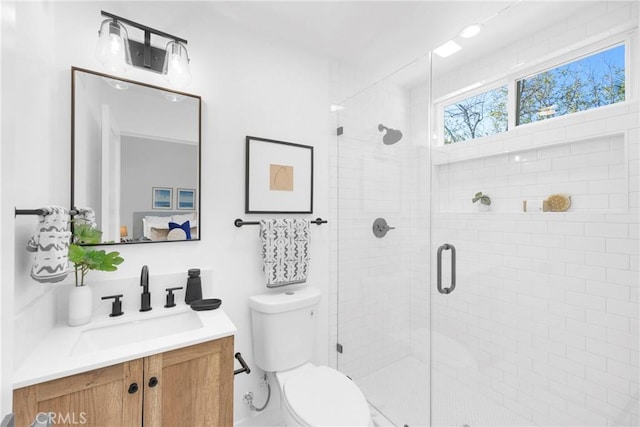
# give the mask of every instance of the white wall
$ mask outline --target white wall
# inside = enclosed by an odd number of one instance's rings
[[[12,208],[13,202],[13,134],[14,128],[11,121],[5,124],[4,120],[0,130],[0,189],[2,196],[0,200],[0,346],[0,418],[12,411],[12,389],[11,384],[13,353],[13,286],[14,269],[13,236],[14,238]],[[3,51],[13,46],[15,38],[12,34],[5,34],[14,27],[12,5],[0,3],[0,45]],[[0,91],[3,95],[0,100],[0,117],[4,118],[7,113],[13,111],[8,103],[8,94],[14,93],[12,85],[8,84],[15,75],[11,72],[0,67]],[[8,59],[3,56],[3,61]]]
[[[224,308],[237,327],[236,351],[241,351],[254,371],[250,376],[238,376],[235,380],[236,422],[250,415],[242,403],[242,395],[251,389],[260,403],[264,391],[256,386],[260,372],[253,363],[247,296],[265,291],[260,266],[257,227],[235,228],[234,218],[256,219],[260,217],[244,215],[244,136],[252,135],[314,146],[315,160],[314,215],[328,217],[328,65],[325,60],[300,52],[277,47],[265,40],[251,36],[250,29],[242,28],[211,11],[211,4],[158,2],[119,2],[115,3],[47,2],[16,4],[16,28],[7,35],[15,38],[16,47],[3,45],[3,83],[11,75],[13,91],[3,89],[3,141],[2,162],[16,165],[15,171],[5,178],[10,169],[3,168],[2,207],[34,208],[50,204],[69,205],[70,66],[101,70],[93,57],[101,9],[188,39],[193,79],[188,91],[202,96],[202,242],[118,247],[126,261],[116,273],[91,272],[89,280],[137,277],[143,263],[149,266],[151,282],[155,275],[183,272],[192,267],[212,269],[214,296],[222,299]],[[3,251],[3,260],[10,259],[15,249],[15,266],[3,275],[3,291],[11,288],[11,277],[15,275],[14,285],[16,316],[31,323],[18,325],[27,338],[19,343],[23,350],[50,326],[54,318],[52,285],[35,284],[29,277],[30,257],[23,248],[35,225],[35,217],[17,217],[3,233],[4,243],[15,232],[15,243]],[[326,295],[328,288],[328,245],[329,225],[312,228],[312,257],[309,284],[320,288]],[[316,362],[327,363],[328,311],[325,300],[322,305]],[[164,87],[159,75],[133,69],[127,77]],[[3,311],[3,325],[10,325],[11,313]],[[5,143],[15,145],[15,154],[4,152]],[[3,188],[10,182],[14,186],[15,198]],[[11,105],[12,116],[7,115],[6,104]],[[2,408],[10,407],[6,396]],[[8,133],[12,123],[16,134]],[[3,43],[7,34],[3,25]]]

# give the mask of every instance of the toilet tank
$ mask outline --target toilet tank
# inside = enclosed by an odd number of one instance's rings
[[[321,296],[320,290],[312,286],[303,288],[256,295],[249,298],[249,306],[251,311],[253,347],[254,360],[258,367],[268,372],[282,371],[294,368],[310,361],[313,355],[316,338],[317,310]]]

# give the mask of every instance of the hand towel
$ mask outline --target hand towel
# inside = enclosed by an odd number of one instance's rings
[[[263,268],[267,287],[275,287],[306,282],[309,270],[309,258],[310,244],[309,221],[302,219],[269,219],[260,221],[260,234],[262,245]]]
[[[71,235],[69,229],[70,217],[67,208],[56,206],[43,207],[44,214],[38,216],[38,222],[35,234],[31,238],[27,244],[27,250],[35,253],[34,259],[30,275],[35,280],[42,283],[47,283],[58,282],[65,279],[69,272],[68,259],[68,251]]]

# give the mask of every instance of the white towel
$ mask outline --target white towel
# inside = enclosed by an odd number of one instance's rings
[[[260,235],[262,243],[263,268],[267,287],[275,287],[306,282],[309,270],[309,258],[310,244],[309,221],[302,219],[272,219],[260,221]]]
[[[34,259],[31,271],[31,277],[35,280],[42,283],[57,282],[65,279],[69,272],[68,259],[68,251],[71,235],[69,229],[70,217],[67,208],[56,206],[50,206],[42,208],[45,214],[38,216],[38,223],[35,234],[27,243],[27,250],[35,253]]]

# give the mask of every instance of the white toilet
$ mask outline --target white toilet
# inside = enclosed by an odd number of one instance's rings
[[[317,312],[321,295],[320,289],[312,287],[305,287],[297,289],[258,295],[249,298],[249,305],[251,309],[254,358],[256,365],[265,371],[274,373],[281,393],[283,410],[286,426],[355,426],[364,427],[373,425],[367,401],[360,389],[346,376],[334,369],[324,366],[316,366],[310,363],[313,354],[316,337]]]

